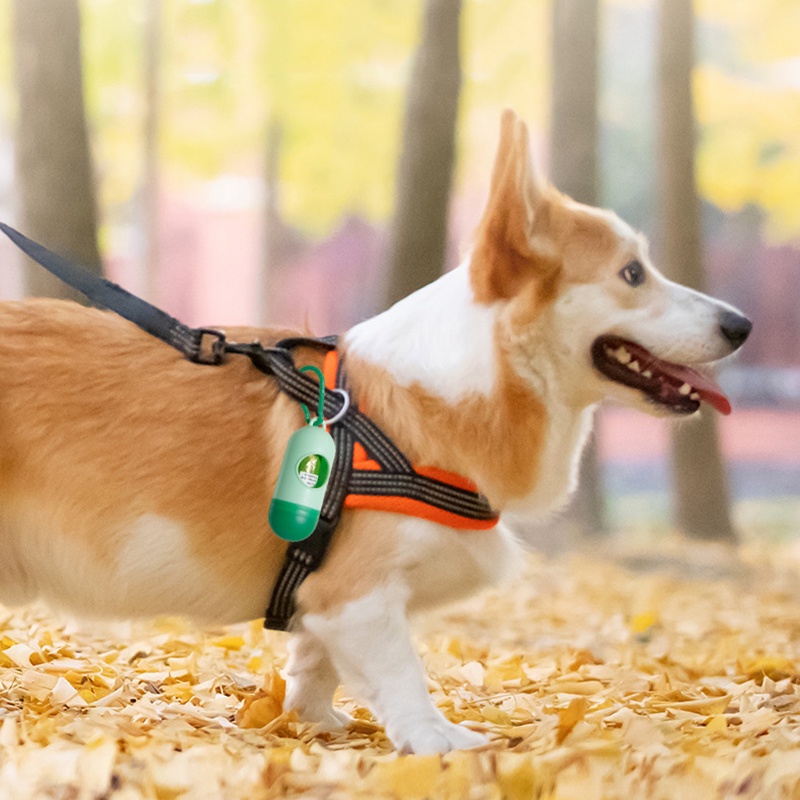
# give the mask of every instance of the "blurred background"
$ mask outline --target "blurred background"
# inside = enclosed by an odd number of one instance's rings
[[[193,325],[272,324],[307,326],[316,334],[340,332],[456,264],[467,251],[486,196],[502,108],[513,107],[531,126],[536,159],[561,189],[584,201],[612,208],[650,237],[656,261],[667,274],[738,305],[755,320],[754,332],[739,356],[721,369],[720,378],[734,405],[734,415],[720,420],[710,413],[678,427],[616,407],[603,409],[584,467],[583,490],[561,524],[584,535],[644,541],[678,530],[692,538],[757,543],[794,540],[800,531],[800,3],[794,0],[465,0],[0,0],[0,216],[50,247],[78,259]],[[0,299],[65,291],[0,241]]]

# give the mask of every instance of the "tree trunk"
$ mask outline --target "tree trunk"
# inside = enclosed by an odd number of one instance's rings
[[[598,204],[598,0],[552,0],[551,60],[550,177],[556,187],[580,202],[593,205]],[[595,440],[591,439],[583,454],[579,486],[568,513],[574,522],[587,534],[600,534],[606,529],[601,470]]]
[[[386,305],[393,303],[438,277],[444,269],[446,257],[449,201],[455,156],[455,138],[461,77],[459,38],[461,0],[426,0],[421,41],[415,56],[406,105],[402,151],[399,163],[394,217],[389,248]]]
[[[279,179],[280,159],[283,137],[283,127],[277,118],[273,117],[268,121],[264,165],[265,201],[263,224],[262,260],[259,281],[259,304],[258,315],[261,324],[268,324],[273,322],[277,310],[274,299],[281,238],[283,234],[283,227],[280,215],[279,193],[280,183]]]
[[[658,150],[660,217],[660,255],[665,272],[678,281],[701,291],[705,288],[699,200],[695,180],[695,126],[691,80],[694,57],[694,22],[692,0],[659,0],[660,14],[658,54]],[[726,472],[719,445],[716,418],[705,409],[699,419],[674,428],[672,436],[672,465],[676,522],[684,533],[693,538],[730,541],[737,540],[731,518]]]
[[[78,0],[14,0],[14,41],[15,79],[18,93],[19,109],[15,151],[15,167],[19,209],[19,226],[30,237],[100,273],[101,263],[96,237],[97,217],[92,169],[85,115],[81,66],[80,23]],[[31,263],[27,273],[29,294],[83,299],[81,295],[68,288],[57,279]]]
[[[147,15],[144,28],[144,63],[145,109],[143,140],[143,189],[142,194],[144,229],[144,281],[146,296],[154,302],[158,300],[159,249],[160,189],[159,164],[159,139],[161,98],[160,83],[162,0],[147,0],[146,11]]]
[[[551,88],[550,149],[550,177],[556,187],[578,201],[589,204],[598,204],[598,194],[598,0],[553,0],[552,14],[551,57],[552,71]]]

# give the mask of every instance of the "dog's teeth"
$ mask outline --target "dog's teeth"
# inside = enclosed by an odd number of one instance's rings
[[[684,383],[678,390],[680,395],[685,396],[689,395],[693,388],[688,383]]]
[[[631,360],[632,356],[626,349],[624,346],[620,346],[615,352],[615,356],[618,361],[623,364],[628,364]]]
[[[640,366],[638,362],[639,361],[633,361],[627,365],[629,369],[635,372],[639,372],[640,370]]]
[[[648,378],[652,378],[653,374],[650,370],[645,370],[642,374],[643,377]]]
[[[694,392],[689,395],[690,399],[697,401],[701,400],[700,399],[700,395],[696,392]]]

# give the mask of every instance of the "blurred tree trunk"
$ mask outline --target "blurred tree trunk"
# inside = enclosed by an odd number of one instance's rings
[[[160,83],[162,0],[147,0],[147,13],[144,30],[144,68],[145,96],[143,190],[142,194],[144,226],[144,271],[146,296],[157,302],[159,267],[159,220],[160,190],[159,167],[159,137],[161,100]]]
[[[550,177],[555,186],[578,201],[593,205],[598,204],[598,0],[553,0],[552,9],[551,53],[552,75],[551,83],[550,154]],[[591,438],[583,454],[579,487],[567,514],[586,534],[598,534],[606,531],[602,479],[595,438]]]
[[[695,125],[691,79],[694,60],[694,21],[692,0],[659,0],[660,16],[657,77],[658,81],[658,150],[660,217],[660,256],[666,273],[676,280],[703,292],[705,286],[699,200],[695,180]],[[676,521],[680,529],[691,538],[734,541],[736,537],[731,518],[726,472],[719,445],[716,418],[712,412],[704,410],[699,419],[674,428],[672,436],[672,464]]]
[[[269,121],[267,129],[264,168],[265,203],[263,224],[262,263],[260,272],[259,301],[259,318],[261,324],[268,324],[272,321],[277,310],[274,306],[273,299],[277,282],[276,277],[283,227],[280,215],[279,194],[279,171],[283,132],[281,123],[273,116]]]
[[[97,217],[93,176],[84,106],[81,62],[79,0],[13,0],[15,77],[19,106],[15,148],[16,185],[19,201],[19,224],[24,234],[100,273],[101,261],[97,243]],[[39,267],[31,264],[27,273],[29,294],[77,298],[83,298]]]
[[[455,156],[455,138],[461,78],[459,39],[461,0],[426,0],[422,28],[422,37],[415,56],[405,111],[402,152],[399,160],[394,217],[389,246],[386,305],[394,303],[442,274],[446,257],[449,201]]]

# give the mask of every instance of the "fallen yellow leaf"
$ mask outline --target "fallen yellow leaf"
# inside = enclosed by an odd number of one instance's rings
[[[497,780],[504,800],[530,800],[538,795],[539,782],[537,778],[537,773],[531,755],[525,754],[499,753],[497,759]]]
[[[398,800],[416,800],[429,796],[435,788],[442,770],[441,757],[436,755],[422,756],[409,755],[400,757],[393,761],[377,765],[370,775],[370,783],[382,794],[386,793]]]
[[[262,728],[275,720],[282,712],[282,703],[270,695],[248,697],[237,716],[237,722],[241,728]]]
[[[233,635],[216,638],[212,640],[211,643],[216,646],[230,650],[241,650],[245,645],[244,637]]]
[[[559,724],[558,729],[557,741],[560,745],[572,731],[574,728],[584,717],[588,708],[588,702],[585,697],[581,696],[572,700],[566,708],[558,709]]]
[[[748,677],[756,679],[765,676],[776,681],[784,678],[793,676],[797,674],[797,669],[795,663],[791,660],[782,656],[765,656],[757,657],[751,660],[740,660],[742,670]]]
[[[706,731],[711,732],[719,732],[727,729],[727,718],[720,714],[718,715],[714,715],[710,717],[705,726]]]
[[[656,625],[659,621],[659,616],[657,612],[651,610],[634,615],[631,619],[629,624],[632,631],[637,635],[644,633]]]

